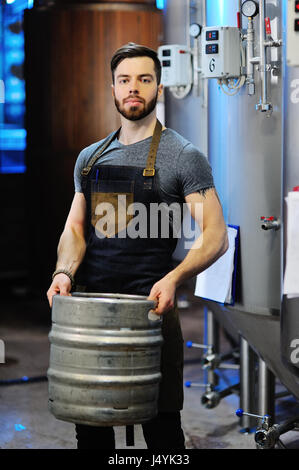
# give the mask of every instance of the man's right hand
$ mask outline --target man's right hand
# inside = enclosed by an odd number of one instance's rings
[[[54,295],[59,294],[65,296],[70,296],[71,286],[71,282],[69,278],[66,274],[62,273],[60,273],[55,276],[51,285],[48,291],[47,292],[47,296],[49,303],[50,307],[52,307],[52,299]]]

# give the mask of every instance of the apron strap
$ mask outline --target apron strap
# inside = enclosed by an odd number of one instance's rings
[[[92,167],[97,160],[104,151],[111,143],[116,137],[118,134],[121,128],[118,129],[118,130],[114,132],[111,136],[106,139],[103,144],[96,149],[90,158],[86,167],[84,167],[81,171],[81,175],[84,176],[88,176],[89,173]]]
[[[162,130],[162,125],[158,119],[157,120],[152,139],[149,152],[147,159],[146,167],[143,171],[143,176],[147,177],[150,176],[154,176],[155,174],[155,165],[157,152],[161,136]]]
[[[155,172],[155,166],[157,151],[160,141],[162,130],[162,125],[158,119],[157,120],[155,127],[153,136],[151,142],[149,153],[147,159],[146,167],[143,171],[143,176],[154,176]],[[119,134],[120,128],[111,135],[111,136],[106,139],[103,144],[96,149],[90,158],[86,167],[81,170],[81,176],[87,177],[92,167],[101,155],[105,150],[117,136]]]

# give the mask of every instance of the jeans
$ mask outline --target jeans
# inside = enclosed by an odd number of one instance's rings
[[[181,424],[180,412],[159,412],[157,416],[146,423],[142,424],[144,438],[148,449],[153,450],[157,450],[161,449],[168,450],[180,450],[185,449],[185,442],[184,435]],[[106,426],[108,427],[89,426],[80,424],[76,424],[77,449],[115,449],[115,436],[113,427]]]

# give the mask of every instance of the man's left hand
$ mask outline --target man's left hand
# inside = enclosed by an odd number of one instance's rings
[[[165,277],[153,285],[148,300],[156,300],[158,303],[154,313],[158,315],[162,315],[170,310],[174,307],[176,287],[175,281],[170,280]]]

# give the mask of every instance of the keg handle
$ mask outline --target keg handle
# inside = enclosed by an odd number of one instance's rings
[[[148,319],[151,321],[161,321],[162,319],[161,320],[161,315],[158,315],[154,313],[154,310],[149,310],[148,315]]]
[[[151,309],[150,311],[149,309],[148,315],[148,319],[151,321],[160,321],[162,320],[161,315],[157,315],[153,309]],[[156,300],[153,301],[155,305],[153,306],[156,308],[158,304],[158,301],[154,301]]]

